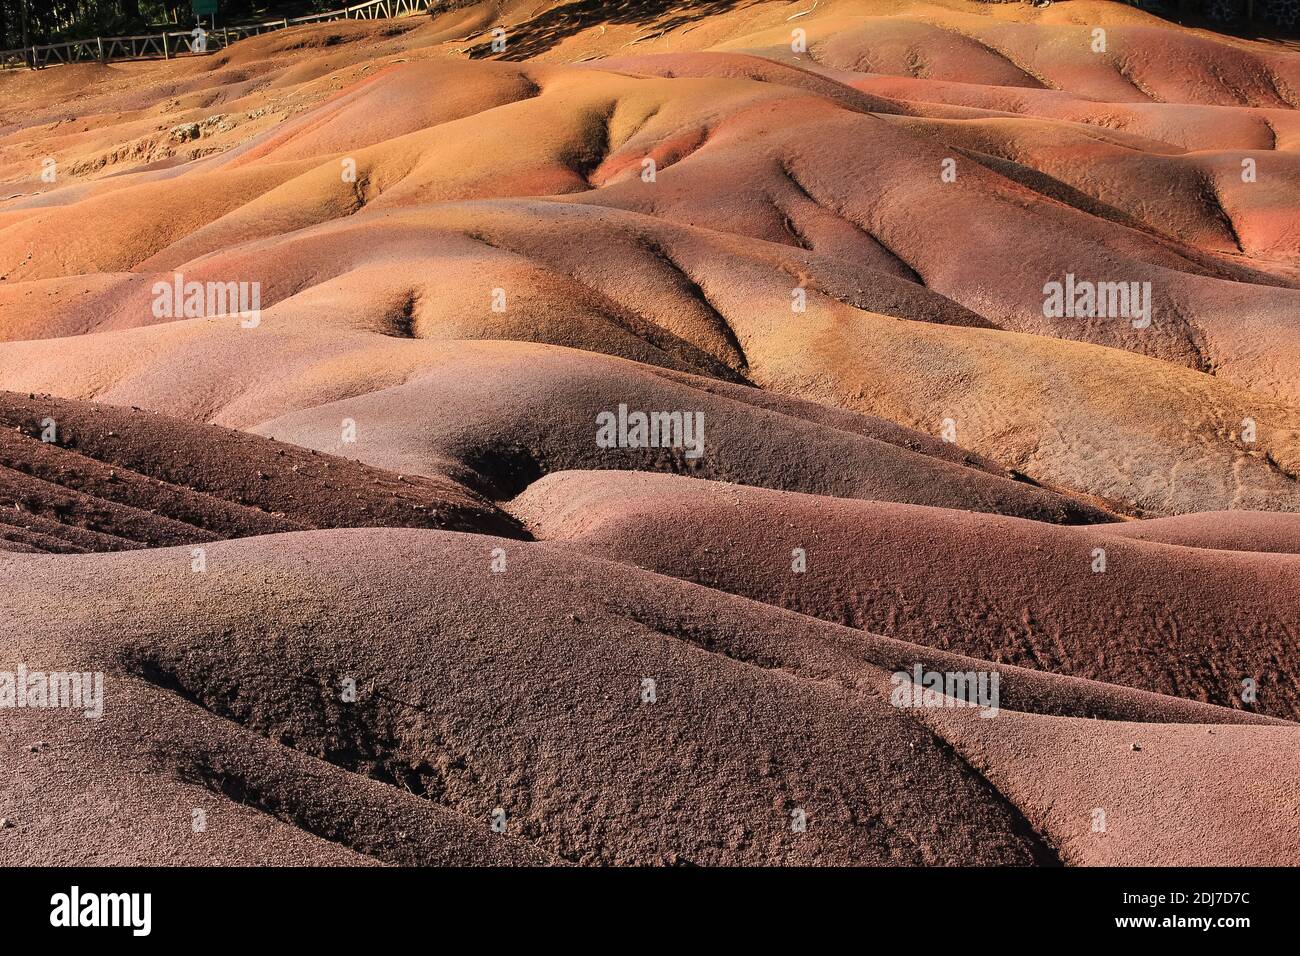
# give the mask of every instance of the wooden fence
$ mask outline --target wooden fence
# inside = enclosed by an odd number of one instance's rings
[[[0,69],[21,67],[40,68],[57,64],[169,58],[210,54],[244,38],[299,25],[346,19],[385,19],[427,12],[437,4],[439,0],[367,0],[344,8],[305,16],[221,27],[204,31],[200,42],[195,29],[129,36],[80,40],[0,51]]]

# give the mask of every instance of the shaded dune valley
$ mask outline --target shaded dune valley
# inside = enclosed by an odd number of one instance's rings
[[[0,71],[0,864],[415,866],[1298,866],[1300,847],[1300,44],[1219,34],[1107,0],[1022,4],[949,0],[509,1],[441,4],[425,14],[274,29],[201,55]]]

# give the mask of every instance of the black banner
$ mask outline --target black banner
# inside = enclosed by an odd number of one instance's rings
[[[567,930],[626,925],[630,931],[655,935],[686,920],[731,937],[766,932],[783,924],[835,934],[896,930],[918,938],[974,940],[974,933],[1043,930],[1062,940],[1103,937],[1182,942],[1198,936],[1231,946],[1257,932],[1284,933],[1296,926],[1296,869],[1121,869],[989,870],[985,869],[643,870],[185,869],[32,869],[0,870],[0,907],[11,944],[34,935],[136,943],[149,941],[217,943],[283,936],[295,943],[341,943],[341,935],[368,943],[472,925],[493,933],[540,933],[561,917]]]

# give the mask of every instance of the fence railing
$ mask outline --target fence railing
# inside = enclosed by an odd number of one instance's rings
[[[346,19],[385,19],[426,12],[437,6],[440,0],[365,0],[347,7],[311,15],[220,27],[203,31],[202,42],[197,42],[196,29],[167,31],[140,35],[77,40],[0,51],[0,70],[21,67],[40,68],[61,63],[106,62],[117,60],[161,59],[210,54],[244,38],[300,25]]]

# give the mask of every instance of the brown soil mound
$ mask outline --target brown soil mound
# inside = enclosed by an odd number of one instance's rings
[[[1300,676],[1292,650],[1300,639],[1300,616],[1291,603],[1276,598],[1300,589],[1300,556],[1174,547],[1141,541],[1143,522],[1075,528],[959,511],[798,495],[669,476],[620,472],[568,472],[539,480],[510,505],[536,537],[817,617],[976,657],[1099,680],[1295,719],[1300,716]],[[1247,677],[1256,681],[1259,700],[1245,704],[1241,697]],[[802,549],[807,570],[794,571],[794,549]],[[1104,551],[1104,570],[1098,571],[1098,551]]]
[[[1253,865],[1292,866],[1300,852],[1300,833],[1294,824],[1300,801],[1289,766],[1299,757],[1300,737],[1292,728],[1273,728],[1107,723],[1015,713],[988,720],[958,710],[932,710],[923,716],[1021,811],[1071,865],[1136,866],[1205,866],[1240,855],[1233,845],[1242,815],[1259,821],[1249,858]],[[1239,760],[1253,769],[1247,783],[1234,771]],[[1180,833],[1172,840],[1167,833],[1169,827]]]
[[[510,518],[465,488],[441,477],[397,476],[350,461],[215,426],[200,426],[142,410],[0,392],[0,550],[67,552],[96,551],[205,542],[224,538],[331,527],[408,526],[519,535]]]
[[[452,471],[459,480],[497,499],[512,497],[544,473],[577,468],[622,468],[682,472],[703,478],[849,497],[876,498],[1017,515],[1047,521],[1082,523],[1111,520],[1115,517],[1091,503],[1021,482],[994,464],[953,446],[869,416],[840,412],[741,386],[573,351],[519,344],[459,342],[438,347],[430,369],[402,385],[286,415],[256,426],[257,432],[393,470],[429,474],[455,461],[463,467]],[[690,458],[685,448],[604,448],[595,443],[598,416],[622,405],[635,409],[678,409],[703,416],[702,455]],[[349,446],[340,443],[337,421],[345,418],[364,424],[364,438]]]
[[[104,715],[96,721],[32,709],[5,725],[17,745],[3,748],[6,811],[17,822],[0,843],[2,859],[77,860],[110,811],[116,836],[105,857],[156,862],[163,853],[242,859],[224,825],[243,838],[273,837],[260,860],[342,861],[347,850],[386,862],[825,863],[1051,863],[1059,854],[948,743],[888,700],[888,672],[919,651],[933,665],[960,661],[617,565],[554,554],[542,545],[429,530],[318,531],[211,544],[207,572],[194,574],[185,548],[73,557],[0,556],[0,573],[16,609],[10,648],[33,669],[106,671]],[[1234,712],[1008,668],[1005,706],[1047,700],[1158,719],[1233,721]],[[1153,852],[1225,863],[1233,851],[1205,852],[1199,835],[1246,802],[1224,802],[1210,821],[1190,802],[1186,824],[1160,829]],[[1294,821],[1284,803],[1235,823],[1242,838],[1276,832]],[[51,587],[79,595],[52,620],[42,609]],[[1249,776],[1277,754],[1250,750],[1238,769]],[[192,830],[192,808],[205,809],[215,837]],[[491,571],[492,549],[505,549],[506,571]],[[1168,727],[1174,736],[1203,735],[1204,726]],[[504,811],[505,835],[489,830],[496,810]],[[356,701],[343,701],[344,680],[356,681]],[[798,809],[809,823],[804,833],[790,825]],[[265,630],[266,607],[275,607],[275,632]]]

